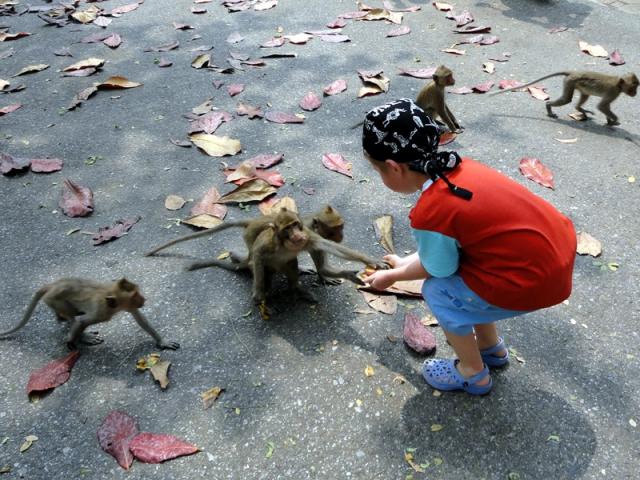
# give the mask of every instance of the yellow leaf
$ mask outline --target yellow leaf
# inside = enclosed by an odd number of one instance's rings
[[[218,201],[218,203],[244,203],[260,201],[273,194],[276,193],[277,189],[261,179],[256,179],[245,183],[234,190],[222,196]]]
[[[169,383],[168,374],[168,370],[171,364],[171,362],[163,360],[158,362],[150,368],[150,372],[156,381],[158,381],[161,389],[166,389]]]
[[[436,466],[442,465],[443,463],[443,459],[438,457],[435,457],[433,461]]]
[[[206,409],[210,408],[225,390],[226,389],[216,386],[200,394],[203,404],[203,408]]]
[[[374,225],[376,233],[379,238],[380,243],[385,250],[389,253],[394,254],[395,252],[392,236],[393,218],[391,215],[385,215],[376,219]]]
[[[217,260],[222,260],[230,257],[230,252],[228,251],[224,251],[226,252],[223,252],[215,258],[219,259]]]
[[[77,11],[71,14],[71,17],[83,24],[87,24],[93,22],[97,17],[97,13],[93,11],[86,10],[84,11]]]
[[[377,387],[376,390],[376,394],[380,396],[381,395],[383,395],[383,390],[379,387]]]
[[[149,369],[153,366],[157,364],[160,359],[160,354],[156,353],[151,354],[146,356],[138,360],[136,364],[136,369],[143,371]]]
[[[368,377],[374,376],[375,372],[372,366],[368,365],[364,370],[365,375]]]
[[[200,55],[199,55],[192,61],[191,66],[194,68],[199,69],[205,66],[208,66],[211,60],[211,58],[210,54],[202,54]]]
[[[432,395],[435,397],[440,397],[442,396],[442,392],[438,390],[433,390]]]
[[[360,292],[364,297],[365,301],[374,309],[380,312],[391,315],[397,311],[397,298],[393,295],[378,295],[363,291]]]
[[[221,157],[227,155],[234,155],[241,151],[241,145],[240,141],[236,139],[232,139],[227,136],[222,137],[210,134],[200,133],[189,135],[189,139],[198,147],[210,156],[217,157]]]
[[[432,424],[430,428],[432,432],[438,432],[442,430],[444,428],[443,425],[439,424]]]
[[[270,203],[270,200],[266,200],[265,202],[261,202],[259,206],[260,211],[265,215],[268,215],[276,213],[285,207],[288,211],[298,212],[297,206],[294,199],[288,196],[279,199],[274,201]]]
[[[182,223],[196,227],[201,228],[211,228],[220,224],[224,222],[220,219],[208,214],[200,214],[192,216],[180,221]]]
[[[22,453],[29,449],[32,446],[33,442],[37,441],[38,437],[34,435],[30,435],[25,438],[25,441],[21,446],[19,450],[21,454]]]
[[[355,402],[357,406],[361,406],[363,405],[363,401],[359,399],[356,399],[356,402]]]
[[[236,415],[240,415],[241,411],[240,408],[236,407],[235,410],[234,409]]]
[[[264,301],[259,304],[259,311],[262,319],[266,321],[270,320],[270,314],[267,306],[265,301]]]
[[[125,77],[121,76],[112,76],[97,86],[99,88],[112,89],[125,89],[138,87],[142,85],[142,83],[134,82],[129,80]]]
[[[629,176],[628,178],[628,182],[630,183],[634,183],[636,180],[635,176]]]
[[[179,209],[183,207],[186,202],[185,202],[184,198],[181,197],[176,195],[168,195],[165,200],[164,204],[166,209],[174,211]]]

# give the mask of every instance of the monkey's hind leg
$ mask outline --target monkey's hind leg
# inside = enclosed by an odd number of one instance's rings
[[[602,112],[606,116],[607,120],[607,126],[613,126],[620,125],[620,123],[617,116],[611,111],[610,106],[611,101],[605,98],[603,98],[597,106],[598,110]]]
[[[552,118],[557,118],[557,115],[553,113],[551,107],[563,106],[570,103],[572,99],[575,88],[574,83],[565,80],[563,91],[561,97],[553,101],[547,101],[545,105],[546,107],[548,116]]]
[[[236,272],[247,270],[249,267],[247,262],[230,263],[215,259],[207,261],[195,262],[190,264],[185,267],[186,270],[189,271],[210,267],[217,267]]]
[[[77,349],[78,343],[81,343],[89,345],[97,345],[102,343],[105,341],[95,332],[85,332],[86,328],[96,322],[93,322],[77,318],[72,320],[71,326],[66,343],[69,349],[73,350]]]
[[[289,289],[298,296],[306,302],[311,303],[317,303],[317,300],[313,294],[302,287],[299,282],[299,272],[297,258],[286,264],[284,271],[287,278]]]
[[[577,112],[579,112],[586,120],[587,114],[593,114],[593,112],[589,110],[582,108],[585,102],[589,99],[589,95],[582,92],[581,91],[580,96],[580,97],[575,107]]]

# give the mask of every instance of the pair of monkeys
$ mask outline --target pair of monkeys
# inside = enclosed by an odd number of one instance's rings
[[[282,272],[286,275],[291,289],[310,301],[315,301],[311,293],[301,288],[298,279],[299,275],[297,257],[303,251],[309,251],[320,279],[330,284],[340,277],[362,285],[356,271],[335,269],[327,263],[327,254],[387,269],[387,264],[342,245],[344,221],[341,215],[329,205],[313,215],[302,219],[296,213],[283,209],[276,213],[252,219],[228,222],[207,230],[184,236],[166,243],[146,254],[152,255],[169,246],[187,240],[215,233],[233,227],[244,227],[243,237],[248,251],[247,255],[231,253],[231,264],[216,259],[192,264],[187,269],[192,270],[212,266],[216,266],[236,271],[249,269],[253,275],[253,300],[267,311],[266,294],[272,272]],[[140,311],[145,302],[138,286],[124,278],[114,282],[102,283],[76,278],[63,278],[40,288],[35,294],[19,324],[10,330],[0,333],[0,337],[10,335],[25,326],[40,300],[44,301],[55,313],[58,320],[71,323],[66,345],[74,350],[80,342],[92,345],[102,343],[102,338],[84,331],[90,326],[109,321],[114,315],[122,311],[131,313],[138,325],[150,335],[160,349],[178,349],[178,342],[165,342]]]
[[[620,125],[618,117],[611,111],[611,103],[617,99],[620,94],[624,93],[632,97],[636,96],[639,83],[638,77],[632,73],[618,76],[589,71],[564,71],[547,75],[520,86],[507,89],[489,94],[495,95],[524,88],[546,79],[560,76],[564,77],[562,94],[558,99],[546,102],[547,116],[557,119],[557,115],[553,113],[552,108],[570,103],[576,90],[581,94],[575,108],[583,117],[594,112],[582,108],[590,96],[602,97],[596,108],[606,116],[608,126]],[[419,92],[416,102],[432,118],[439,117],[453,133],[462,129],[445,102],[445,87],[456,84],[451,70],[444,66],[439,66],[434,73],[432,81]]]

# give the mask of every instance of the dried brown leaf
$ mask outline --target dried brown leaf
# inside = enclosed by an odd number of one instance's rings
[[[186,203],[185,199],[179,196],[171,194],[166,197],[164,204],[166,209],[173,211],[181,209]]]
[[[181,223],[185,224],[199,228],[209,229],[219,225],[224,222],[220,218],[204,213],[196,215],[193,215],[181,221]]]
[[[393,295],[379,295],[363,291],[360,292],[369,306],[375,310],[385,314],[392,315],[397,311],[397,298]]]
[[[203,404],[203,409],[209,409],[226,389],[216,386],[200,394]]]
[[[98,231],[92,238],[94,247],[95,246],[111,241],[124,235],[132,228],[132,226],[142,218],[139,216],[130,219],[120,220],[116,221],[114,225],[109,227],[101,227]]]
[[[237,104],[236,113],[239,115],[247,115],[249,119],[258,118],[263,118],[264,114],[260,107],[255,107],[241,102]]]
[[[322,163],[327,169],[335,171],[349,177],[349,178],[353,178],[352,171],[352,165],[349,161],[348,163],[341,154],[332,153],[328,153],[322,155]]]
[[[190,134],[189,139],[198,147],[211,157],[220,157],[228,155],[234,155],[240,152],[242,148],[239,140],[230,138],[227,136],[219,136],[202,133]]]
[[[48,64],[36,64],[34,65],[30,65],[23,68],[17,73],[12,77],[15,77],[20,76],[26,74],[38,72],[42,71],[50,67],[49,66]]]
[[[121,76],[111,76],[106,80],[98,85],[98,89],[126,89],[138,87],[143,85],[142,83],[134,82],[129,80],[125,77]]]
[[[217,203],[221,196],[216,187],[211,187],[204,195],[200,201],[193,206],[190,212],[192,216],[203,214],[207,214],[223,220],[227,212],[227,207]]]
[[[224,195],[219,199],[219,203],[239,203],[258,202],[275,193],[278,190],[262,179],[256,179],[245,183],[232,191]]]
[[[415,78],[426,79],[431,79],[437,67],[430,68],[399,68],[400,75],[410,76]]]
[[[387,252],[391,254],[395,253],[392,236],[393,218],[391,215],[384,215],[384,216],[377,218],[374,223],[375,230],[378,237],[380,243]]]
[[[106,60],[99,58],[92,57],[87,59],[77,62],[63,69],[63,72],[67,72],[75,70],[79,70],[87,68],[99,68],[103,66]]]
[[[168,371],[171,364],[170,362],[165,360],[161,360],[154,365],[150,368],[150,372],[153,377],[159,384],[161,389],[167,389],[169,382],[168,375]]]
[[[577,233],[577,247],[576,252],[580,255],[589,255],[595,257],[601,256],[602,251],[602,245],[600,241],[593,237],[589,234],[581,231]]]

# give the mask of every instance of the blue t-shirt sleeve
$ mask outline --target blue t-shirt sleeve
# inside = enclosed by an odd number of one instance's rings
[[[426,271],[433,277],[447,277],[453,274],[458,270],[459,262],[459,250],[458,242],[453,238],[436,232],[413,229],[413,234],[417,244],[417,249],[420,260]]]

